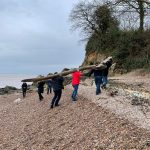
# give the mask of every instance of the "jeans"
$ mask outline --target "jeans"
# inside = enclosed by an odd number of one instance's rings
[[[51,106],[53,107],[54,105],[57,106],[58,106],[59,101],[61,97],[62,91],[62,89],[54,91],[54,96],[52,100]]]
[[[107,76],[103,76],[102,79],[102,85],[105,86],[106,86],[107,82],[108,84],[108,80]]]
[[[96,88],[96,95],[100,94],[101,92],[100,85],[101,87],[102,81],[102,76],[95,76],[95,80]]]
[[[49,86],[48,88],[47,86],[47,94],[51,93],[52,89],[53,88]]]
[[[76,96],[78,91],[78,88],[79,84],[75,84],[77,85],[72,85],[74,89],[72,93],[72,100],[75,101],[77,100]]]

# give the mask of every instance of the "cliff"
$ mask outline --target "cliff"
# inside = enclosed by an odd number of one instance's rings
[[[82,66],[90,65],[92,63],[96,64],[94,63],[98,62],[102,62],[106,57],[105,55],[101,54],[96,51],[92,51],[87,53],[86,52],[84,60],[82,64]]]

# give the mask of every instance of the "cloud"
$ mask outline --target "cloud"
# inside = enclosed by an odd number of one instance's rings
[[[47,0],[1,0],[0,3],[0,36],[0,54],[0,60],[1,68],[0,73],[32,73],[30,74],[38,73],[39,69],[45,72],[51,71],[46,67],[53,66],[51,70],[56,70],[66,66],[74,66],[79,65],[82,63],[84,56],[84,45],[79,44],[79,37],[77,33],[71,34],[69,29],[70,27],[68,23],[68,17],[73,4],[70,0],[59,0],[55,1]],[[11,66],[16,66],[15,68]]]

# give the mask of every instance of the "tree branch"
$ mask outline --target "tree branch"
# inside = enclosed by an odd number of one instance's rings
[[[106,65],[102,64],[107,62],[111,60],[109,59],[112,59],[112,57],[108,57],[108,58],[103,61],[103,62],[96,66],[96,65],[85,66],[83,67],[71,69],[69,71],[65,71],[57,74],[51,75],[46,77],[36,78],[25,79],[20,82],[34,82],[43,81],[47,81],[49,79],[59,76],[65,76],[78,70],[82,71],[85,70],[96,68],[100,70],[102,70],[106,68]]]

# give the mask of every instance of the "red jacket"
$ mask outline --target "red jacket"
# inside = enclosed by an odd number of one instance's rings
[[[72,75],[72,85],[76,85],[80,83],[80,76],[83,74],[79,71],[75,71],[77,72],[73,72]]]

